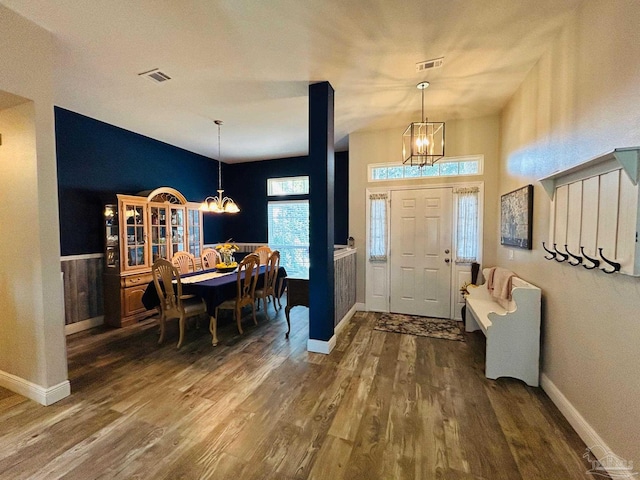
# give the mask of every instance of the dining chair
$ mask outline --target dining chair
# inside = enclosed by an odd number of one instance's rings
[[[196,271],[195,257],[191,254],[185,251],[180,251],[173,254],[171,263],[177,268],[180,274],[184,274]]]
[[[270,254],[272,251],[269,246],[265,245],[257,248],[254,252],[254,253],[258,255],[260,260],[260,265],[266,265]]]
[[[234,310],[239,333],[244,334],[241,326],[242,308],[247,305],[251,305],[254,323],[257,325],[255,302],[255,290],[260,268],[259,257],[255,254],[248,254],[240,263],[237,271],[236,292],[236,297],[225,301],[216,307],[215,313],[214,317],[218,319],[218,311],[221,309]],[[241,277],[243,272],[245,272],[244,278]],[[211,318],[212,323],[215,318]]]
[[[212,248],[207,248],[203,250],[201,258],[202,270],[214,269],[219,262],[220,264],[222,260],[218,251]]]
[[[280,255],[279,251],[276,250],[271,252],[266,265],[266,269],[264,277],[264,282],[262,288],[256,290],[255,294],[258,304],[259,304],[261,298],[266,317],[269,319],[267,308],[267,298],[270,297],[273,299],[274,309],[277,313],[278,307],[276,301],[276,283],[279,266]]]
[[[203,299],[194,295],[183,295],[180,273],[176,267],[170,262],[161,258],[156,260],[152,266],[153,279],[157,294],[160,301],[160,333],[159,344],[163,343],[165,332],[165,325],[167,320],[175,318],[179,319],[179,324],[180,334],[177,348],[181,348],[184,338],[185,323],[187,318],[205,313],[207,313],[207,309],[206,304]]]

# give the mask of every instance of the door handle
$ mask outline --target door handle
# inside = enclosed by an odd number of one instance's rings
[[[447,257],[444,261],[446,262],[444,263],[448,263],[446,264],[450,263],[450,259],[448,258]]]

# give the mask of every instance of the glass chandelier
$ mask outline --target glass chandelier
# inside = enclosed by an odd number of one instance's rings
[[[223,121],[219,120],[215,120],[214,122],[218,127],[218,195],[214,197],[208,196],[203,202],[200,207],[200,210],[207,212],[218,213],[238,213],[240,210],[237,204],[229,197],[224,197],[224,191],[221,184],[221,136],[220,132]]]
[[[424,90],[430,85],[427,81],[417,84],[417,88],[421,90],[422,94],[422,114],[420,122],[413,122],[408,126],[403,135],[403,163],[410,162],[410,166],[431,166],[445,154],[445,122],[428,122],[428,120],[424,115]]]

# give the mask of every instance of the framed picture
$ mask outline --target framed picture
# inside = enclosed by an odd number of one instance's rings
[[[532,249],[533,205],[533,187],[531,184],[508,193],[501,196],[501,244],[526,249]]]

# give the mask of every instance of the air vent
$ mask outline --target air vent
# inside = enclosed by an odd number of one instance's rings
[[[416,63],[416,70],[417,72],[421,72],[429,69],[438,68],[442,67],[444,59],[444,57],[440,57],[440,58],[430,60],[422,62]]]
[[[156,83],[161,83],[167,81],[171,79],[171,77],[157,68],[151,70],[137,74],[140,76],[143,76],[148,78]]]

